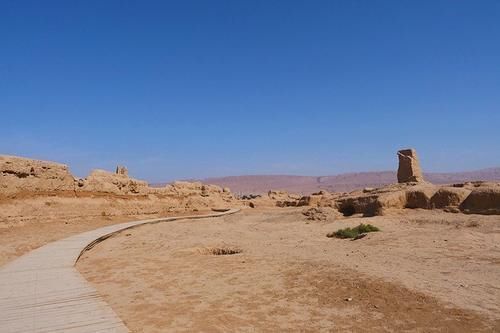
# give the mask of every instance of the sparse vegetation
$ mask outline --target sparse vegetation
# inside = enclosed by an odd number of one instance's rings
[[[237,254],[242,252],[243,251],[239,248],[233,247],[209,247],[201,250],[200,253],[210,255],[232,255]]]
[[[349,228],[340,229],[334,232],[327,234],[327,237],[332,238],[334,238],[332,237],[344,239],[349,238],[353,239],[358,237],[362,234],[365,234],[371,232],[376,232],[381,230],[377,227],[370,224],[359,224],[359,225],[353,228],[347,227]]]

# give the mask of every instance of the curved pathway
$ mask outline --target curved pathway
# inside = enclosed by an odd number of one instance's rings
[[[50,243],[14,260],[0,268],[0,333],[37,332],[41,333],[66,332],[129,332],[122,321],[97,292],[80,274],[75,267],[75,263],[83,252],[103,240],[122,230],[148,223],[155,223],[172,221],[184,219],[197,219],[222,216],[235,213],[240,210],[234,210],[205,215],[163,218],[123,223],[104,227],[83,233]]]

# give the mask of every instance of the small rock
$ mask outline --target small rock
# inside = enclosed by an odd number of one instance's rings
[[[450,213],[460,213],[460,210],[456,207],[447,207],[443,209],[445,210],[443,211]]]
[[[345,298],[345,301],[350,302],[354,299],[351,297],[348,298]]]
[[[307,217],[307,220],[313,220],[324,221],[328,219],[327,213],[324,209],[316,207],[312,208],[310,208],[306,210],[302,211],[302,214]]]

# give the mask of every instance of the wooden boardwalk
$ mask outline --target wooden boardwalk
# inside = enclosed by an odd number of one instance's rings
[[[222,216],[234,213],[239,210],[230,211],[206,215],[175,217],[129,222],[108,226],[73,236],[48,244],[14,260],[0,268],[0,333],[14,333],[37,332],[42,333],[65,332],[130,332],[122,321],[97,292],[80,274],[75,268],[75,264],[82,252],[112,235],[125,229],[148,223],[166,222],[184,219],[197,219]]]

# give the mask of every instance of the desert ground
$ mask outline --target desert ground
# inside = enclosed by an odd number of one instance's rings
[[[85,178],[76,178],[65,164],[0,155],[0,276],[4,293],[11,295],[0,299],[0,332],[11,328],[50,324],[61,308],[72,318],[56,322],[61,331],[81,325],[116,325],[134,332],[401,332],[500,332],[500,182],[476,181],[438,185],[424,180],[414,149],[398,151],[399,165],[396,183],[380,187],[368,187],[350,192],[320,191],[307,195],[270,190],[266,193],[235,194],[228,188],[197,182],[178,181],[158,188],[130,177],[125,167],[117,166],[116,171],[94,170]],[[99,234],[81,244],[80,233],[119,223],[160,217],[194,215],[226,211],[230,208],[241,209],[238,213],[215,218],[189,219],[142,225],[113,234]],[[326,236],[341,229],[357,226],[363,222],[381,230],[362,234],[359,239],[343,239]],[[64,268],[66,280],[54,284],[50,274],[62,273],[60,260],[69,252],[76,254]],[[87,317],[71,304],[82,301],[95,307]],[[40,282],[32,266],[42,264],[44,280]],[[116,314],[103,322],[100,310],[105,308]],[[61,244],[69,251],[49,252]],[[75,247],[68,236],[80,239]],[[15,276],[24,282],[16,284],[10,276]],[[42,294],[47,303],[38,304]],[[89,294],[80,294],[79,290],[89,290]],[[33,252],[37,261],[29,261]],[[94,247],[81,253],[90,244]],[[41,251],[31,251],[44,246]]]
[[[25,221],[18,219],[14,222],[10,220],[4,223],[0,222],[0,238],[3,240],[0,243],[0,266],[28,252],[51,242],[73,235],[108,225],[135,220],[139,220],[163,217],[188,215],[188,212],[170,212],[172,213],[152,214],[116,215],[108,216],[104,214],[89,215],[83,214],[72,214],[61,217],[57,217],[43,216],[38,219],[32,218]],[[201,210],[194,212],[190,212],[189,215],[198,214],[202,214],[210,212],[209,210]],[[32,201],[40,201],[36,199]]]
[[[358,215],[345,218],[326,210],[326,220],[307,220],[301,208],[275,208],[270,209],[246,209],[237,214],[222,218],[146,225],[120,233],[86,252],[76,265],[78,269],[97,289],[133,332],[275,332],[279,331],[322,332],[338,331],[371,332],[385,331],[392,332],[412,331],[423,332],[492,332],[500,330],[500,216],[468,215],[415,209],[389,215],[364,218]],[[325,237],[330,231],[369,222],[382,229],[356,241]]]

